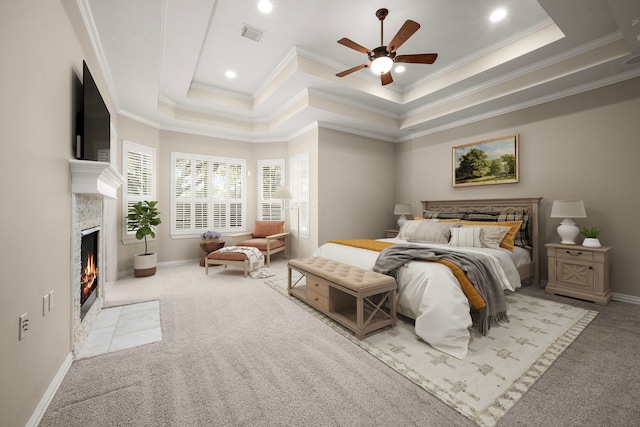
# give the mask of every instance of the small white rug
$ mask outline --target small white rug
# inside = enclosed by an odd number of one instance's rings
[[[362,340],[357,340],[350,331],[296,298],[287,296],[287,279],[279,279],[264,282],[293,301],[393,369],[481,426],[494,426],[588,325],[597,316],[596,312],[516,293],[507,296],[510,323],[492,328],[487,337],[483,337],[472,328],[468,355],[462,360],[447,355],[431,347],[415,335],[413,324],[399,318],[396,328],[387,328],[367,336]]]

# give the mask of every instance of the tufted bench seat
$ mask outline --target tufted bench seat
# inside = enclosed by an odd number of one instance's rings
[[[385,275],[328,259],[319,257],[292,260],[288,262],[288,294],[299,298],[354,332],[356,338],[362,339],[366,334],[390,325],[395,326],[397,318],[396,311],[396,294],[397,284],[393,277]],[[302,276],[293,282],[292,270],[299,272]]]

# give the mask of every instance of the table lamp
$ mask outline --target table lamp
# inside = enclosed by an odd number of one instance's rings
[[[401,228],[403,224],[407,221],[407,219],[405,215],[412,215],[411,205],[409,204],[396,204],[395,207],[394,211],[394,215],[400,215],[399,219],[398,220],[398,225],[399,229]]]
[[[580,232],[579,228],[571,218],[587,218],[583,200],[554,200],[550,216],[552,218],[564,218],[556,229],[561,239],[561,244],[571,245],[575,245],[575,239]]]

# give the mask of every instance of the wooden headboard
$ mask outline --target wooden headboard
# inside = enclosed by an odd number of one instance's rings
[[[532,247],[531,252],[532,263],[519,267],[518,270],[522,279],[533,278],[533,284],[538,287],[540,282],[539,211],[539,204],[541,197],[535,198],[481,199],[452,200],[436,201],[422,201],[423,211],[427,210],[431,211],[452,213],[473,211],[486,213],[493,212],[499,212],[513,210],[522,210],[529,213],[529,219],[527,227],[528,236],[530,237]]]

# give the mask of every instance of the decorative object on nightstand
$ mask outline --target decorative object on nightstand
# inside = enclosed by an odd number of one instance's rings
[[[556,230],[561,238],[561,244],[568,245],[576,245],[575,239],[580,232],[580,230],[572,219],[573,218],[587,218],[583,200],[554,200],[550,216],[552,218],[565,218],[560,224]]]
[[[582,246],[589,247],[595,247],[593,248],[601,247],[601,244],[598,238],[598,235],[601,231],[595,227],[593,227],[590,229],[583,227],[581,232],[585,237],[582,243]]]
[[[568,247],[564,244],[550,243],[545,245],[547,249],[548,261],[548,281],[545,292],[552,294],[557,294],[591,301],[601,305],[606,305],[611,299],[611,293],[609,287],[609,254],[612,247],[601,247],[597,248],[581,246]]]
[[[387,229],[386,232],[385,237],[388,238],[396,238],[399,233],[399,230],[391,229]]]
[[[400,216],[397,222],[398,222],[398,227],[402,229],[402,225],[407,221],[406,215],[412,215],[411,205],[409,204],[396,204],[395,207],[394,211],[394,215],[400,215]]]

